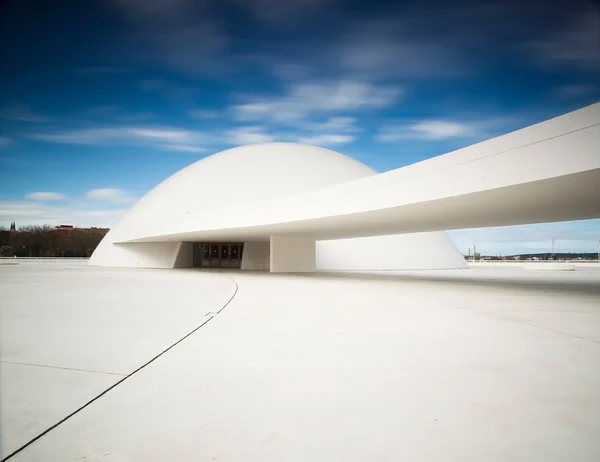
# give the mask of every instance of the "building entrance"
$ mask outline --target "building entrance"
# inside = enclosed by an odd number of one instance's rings
[[[205,268],[240,268],[243,251],[243,243],[193,243],[193,266]]]

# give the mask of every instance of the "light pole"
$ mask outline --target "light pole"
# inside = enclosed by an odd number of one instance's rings
[[[598,255],[598,262],[600,265],[600,237],[597,238]]]

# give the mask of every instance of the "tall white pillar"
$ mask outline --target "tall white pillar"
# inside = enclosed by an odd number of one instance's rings
[[[270,272],[275,273],[314,272],[316,267],[316,243],[314,239],[301,237],[271,236],[270,241]]]

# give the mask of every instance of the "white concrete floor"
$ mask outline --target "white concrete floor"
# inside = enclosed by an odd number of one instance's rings
[[[475,268],[467,270],[373,275],[280,275],[234,272],[222,273],[197,270],[130,270],[86,267],[84,262],[26,262],[0,268],[1,314],[2,457],[8,455],[116,383],[123,381],[10,459],[17,461],[162,461],[166,460],[223,461],[395,461],[399,460],[490,461],[600,461],[600,268],[579,268],[574,272],[526,271],[520,268]],[[209,322],[147,366],[123,379],[210,318]]]

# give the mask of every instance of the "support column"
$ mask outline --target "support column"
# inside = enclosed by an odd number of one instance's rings
[[[314,239],[299,237],[271,236],[270,241],[270,271],[273,273],[314,272],[316,267],[316,244]]]

